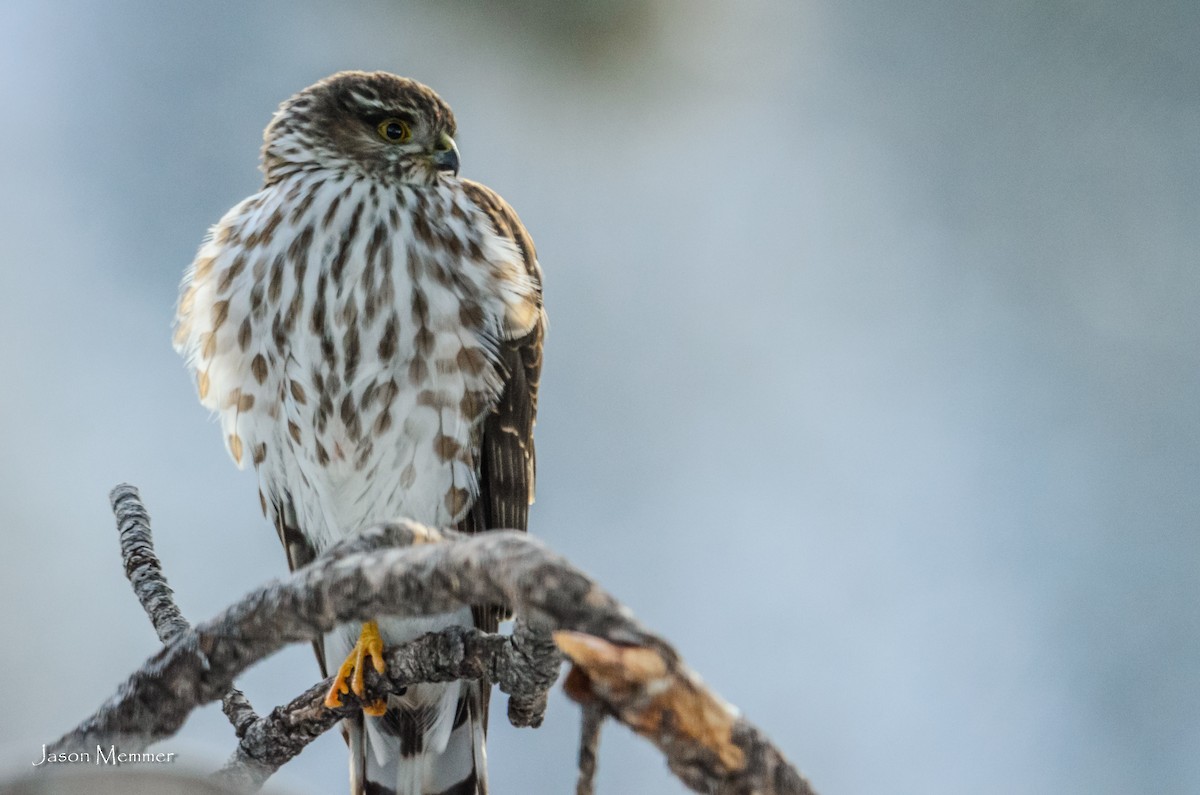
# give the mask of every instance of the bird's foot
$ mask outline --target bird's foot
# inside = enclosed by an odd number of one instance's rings
[[[358,640],[351,652],[342,664],[324,701],[326,707],[334,708],[343,706],[342,695],[351,691],[362,700],[365,688],[365,663],[369,657],[377,673],[384,673],[386,669],[383,653],[383,642],[376,621],[364,623]],[[380,716],[386,712],[386,701],[382,699],[363,703],[363,710],[367,715]]]

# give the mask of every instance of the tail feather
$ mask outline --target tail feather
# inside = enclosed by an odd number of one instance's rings
[[[460,682],[447,685],[416,685],[405,696],[389,698],[389,711],[380,717],[363,716],[347,723],[350,764],[351,792],[355,795],[487,795],[485,735],[482,717],[482,686],[476,682]],[[430,692],[411,693],[418,688],[435,688],[445,691],[430,701]],[[415,708],[404,703],[412,697],[420,698],[427,706]]]

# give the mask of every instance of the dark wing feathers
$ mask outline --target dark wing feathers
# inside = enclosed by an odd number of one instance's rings
[[[536,412],[536,393],[540,362],[542,326],[539,322],[524,338],[502,345],[502,363],[508,375],[504,390],[496,407],[484,422],[481,449],[481,501],[485,502],[486,520],[483,529],[509,529],[526,530],[529,510],[533,497],[536,466],[534,445],[532,436]]]
[[[528,510],[533,499],[535,480],[535,455],[533,438],[545,323],[541,312],[532,329],[519,338],[500,341],[498,354],[504,386],[498,402],[483,423],[480,445],[480,496],[459,527],[467,533],[495,529],[527,530]],[[532,240],[512,208],[501,198],[484,186],[464,180],[463,185],[469,197],[489,218],[497,233],[513,241],[521,252],[526,270],[538,286],[538,301],[540,306],[541,274]],[[485,631],[494,632],[506,610],[490,605],[475,610],[476,625]]]
[[[301,531],[293,502],[290,495],[285,490],[271,496],[272,506],[277,532],[285,551],[290,571],[295,571],[313,560],[316,556],[316,551]],[[323,637],[318,637],[313,640],[313,646],[323,677],[329,676],[325,658]]]

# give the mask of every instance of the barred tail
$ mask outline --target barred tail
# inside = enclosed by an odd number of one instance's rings
[[[390,698],[388,712],[377,718],[364,715],[347,722],[352,795],[487,795],[485,740],[482,692],[486,687],[477,682],[459,682],[446,685],[415,685],[403,696]]]

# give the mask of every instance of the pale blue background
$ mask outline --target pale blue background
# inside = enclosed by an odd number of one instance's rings
[[[0,526],[4,531],[0,742],[16,769],[101,702],[158,645],[121,575],[105,493],[121,479],[139,484],[155,518],[159,549],[187,616],[199,621],[285,566],[273,532],[259,515],[253,475],[235,472],[168,342],[177,282],[208,225],[256,186],[260,129],[284,97],[338,68],[386,68],[433,84],[458,112],[464,174],[494,186],[518,208],[540,247],[551,319],[539,430],[540,491],[531,529],[607,584],[650,626],[665,632],[713,686],[769,732],[824,793],[1200,792],[1200,11],[1195,2],[760,0],[741,2],[290,3],[8,2],[0,9],[0,374]],[[557,694],[544,729],[520,733],[497,721],[489,744],[497,793],[572,792],[577,711]],[[603,738],[601,793],[681,793],[652,748],[615,726]],[[308,648],[296,648],[249,673],[243,685],[262,711],[295,695],[316,676]],[[344,791],[342,740],[326,736],[278,777],[294,794]],[[212,768],[232,749],[232,731],[212,707],[195,716],[167,749]]]

